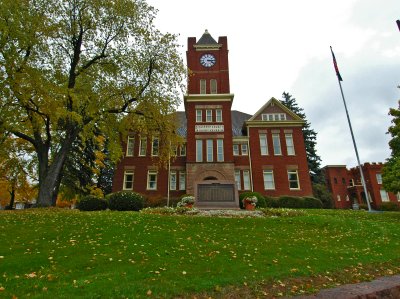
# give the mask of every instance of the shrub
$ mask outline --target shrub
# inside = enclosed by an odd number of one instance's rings
[[[125,191],[121,191],[119,192],[113,193],[108,195],[107,197],[110,210],[127,211],[138,211],[144,208],[144,200],[143,196],[139,194],[134,192]]]
[[[400,211],[400,208],[398,204],[394,202],[385,202],[383,203],[379,206],[379,210],[384,211]]]
[[[261,194],[257,192],[244,192],[239,195],[239,200],[240,208],[243,209],[244,209],[243,200],[244,198],[249,197],[255,196],[257,199],[256,207],[262,207],[259,205],[263,205],[265,204],[265,200],[262,194]]]
[[[97,197],[92,195],[88,195],[80,199],[77,203],[77,208],[81,211],[96,211],[103,210],[107,209],[107,203],[105,199]]]
[[[304,197],[304,208],[315,209],[319,209],[323,208],[323,204],[320,199],[313,197]]]
[[[266,196],[265,199],[265,203],[267,208],[276,208],[280,207],[278,205],[278,198],[270,197]]]
[[[304,208],[304,200],[302,197],[288,196],[283,196],[278,199],[278,206],[281,208]]]

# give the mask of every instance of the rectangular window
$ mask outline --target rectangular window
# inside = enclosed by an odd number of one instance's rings
[[[378,184],[382,184],[382,174],[378,173],[376,175],[377,182]]]
[[[175,157],[177,156],[178,152],[178,146],[177,145],[173,145],[171,149],[172,149],[172,156]]]
[[[153,137],[152,146],[152,156],[158,156],[159,152],[159,138],[157,137]]]
[[[274,155],[282,155],[281,149],[280,138],[280,134],[272,134],[273,146],[274,151]]]
[[[177,182],[177,176],[176,171],[171,171],[170,174],[170,190],[176,190],[177,184],[176,186]]]
[[[216,122],[222,122],[222,111],[221,109],[217,109],[216,112]]]
[[[292,189],[300,189],[299,183],[298,174],[297,170],[289,170],[288,173],[289,188]]]
[[[243,178],[244,190],[250,190],[250,175],[249,170],[243,170]]]
[[[146,156],[147,144],[147,137],[143,137],[141,138],[140,139],[140,143],[139,156]]]
[[[287,151],[287,155],[295,155],[295,152],[293,140],[293,135],[291,134],[285,134],[286,145]]]
[[[234,156],[238,156],[239,154],[239,144],[233,144],[233,154]]]
[[[213,94],[217,94],[217,80],[215,79],[211,79],[210,82],[210,93]]]
[[[207,151],[207,162],[213,162],[213,140],[207,140],[206,143],[207,149],[206,153]]]
[[[267,190],[274,190],[275,188],[274,179],[273,170],[265,170],[263,171],[264,185],[264,189]]]
[[[133,190],[134,172],[133,170],[126,170],[124,173],[124,177],[123,190]]]
[[[382,189],[380,190],[380,194],[382,202],[388,202],[390,201],[388,196],[388,192],[387,194],[386,190]]]
[[[247,144],[241,144],[241,154],[244,155],[248,155],[248,148]]]
[[[217,139],[217,161],[219,162],[223,162],[224,160],[224,154],[223,143],[223,139]]]
[[[337,195],[337,200],[338,202],[342,200],[341,199],[340,195]]]
[[[180,147],[180,156],[186,156],[186,144],[182,144]]]
[[[156,190],[157,188],[157,172],[155,171],[148,171],[147,184],[147,189],[150,190]]]
[[[203,153],[202,144],[202,140],[196,140],[196,162],[202,162],[203,160]]]
[[[396,196],[397,196],[397,200],[400,201],[400,192],[398,192]]]
[[[126,155],[127,156],[133,156],[134,150],[134,137],[128,136],[127,140]]]
[[[196,110],[196,122],[202,122],[202,110]]]
[[[267,135],[265,134],[259,134],[260,147],[261,155],[268,155],[267,139]]]
[[[206,110],[206,122],[212,122],[212,110]]]
[[[235,170],[235,180],[237,187],[238,190],[241,190],[241,181],[240,170]]]
[[[262,114],[261,116],[263,121],[281,121],[286,120],[286,114],[284,113],[270,113],[266,114]]]
[[[179,190],[186,190],[186,173],[182,171],[180,172],[179,173]]]
[[[200,94],[206,94],[206,80],[202,79],[200,81]]]

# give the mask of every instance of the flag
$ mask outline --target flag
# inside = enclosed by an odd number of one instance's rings
[[[339,81],[343,81],[343,80],[340,74],[337,64],[334,53],[333,52],[332,47],[330,47],[333,59],[333,62],[336,73],[337,76]]]
[[[396,22],[398,26],[400,32],[400,20],[397,20]]]

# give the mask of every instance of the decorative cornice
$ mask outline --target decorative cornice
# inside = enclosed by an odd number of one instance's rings
[[[185,95],[184,96],[184,101],[189,102],[204,102],[223,101],[233,101],[234,95],[235,94],[187,94]]]
[[[305,123],[305,121],[300,121],[296,120],[290,121],[262,121],[258,120],[256,121],[245,121],[245,125],[250,128],[251,127],[262,127],[266,128],[271,127],[303,127]]]

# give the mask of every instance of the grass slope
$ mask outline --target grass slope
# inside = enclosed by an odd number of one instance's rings
[[[13,297],[68,298],[129,298],[186,296],[191,294],[212,292],[226,286],[236,286],[303,277],[310,277],[331,272],[339,273],[345,268],[386,262],[397,264],[400,256],[400,213],[389,213],[371,214],[364,212],[340,211],[307,211],[306,215],[289,218],[272,218],[254,219],[148,215],[132,212],[84,212],[52,209],[42,210],[11,211],[0,212],[0,297],[9,298]]]

